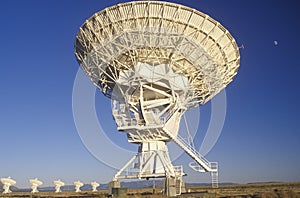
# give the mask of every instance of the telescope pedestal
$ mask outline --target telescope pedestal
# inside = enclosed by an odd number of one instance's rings
[[[186,192],[185,187],[184,181],[183,181],[182,177],[178,177],[174,178],[170,177],[168,177],[163,180],[163,192],[168,196],[173,197],[181,194]]]
[[[151,142],[140,143],[138,150],[138,153],[131,158],[125,166],[118,171],[114,177],[113,181],[110,184],[110,190],[114,187],[119,187],[121,186],[116,186],[119,179],[138,179],[147,178],[145,179],[154,178],[165,178],[164,193],[170,196],[175,196],[181,193],[182,176],[184,175],[182,168],[182,166],[173,166],[171,162],[166,144],[166,142],[162,141],[155,141]]]
[[[110,194],[112,194],[112,189],[115,188],[121,188],[121,185],[119,181],[118,180],[114,180],[110,182],[109,185],[109,190],[108,194],[112,195]]]
[[[55,193],[57,193],[62,192],[60,188],[62,187],[59,186],[55,186]]]
[[[38,186],[34,184],[33,184],[31,188],[32,189],[31,193],[35,193],[39,192],[37,188]]]
[[[3,190],[3,194],[7,194],[12,192],[10,189],[10,187],[11,185],[5,183],[3,186],[4,192]]]

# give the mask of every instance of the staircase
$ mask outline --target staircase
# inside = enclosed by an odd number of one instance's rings
[[[197,163],[192,162],[189,164],[191,168],[192,168],[196,171],[201,172],[209,172],[211,173],[212,181],[212,187],[218,187],[218,163],[216,162],[210,162],[203,157],[196,149],[186,142],[183,138],[178,135],[176,136],[171,133],[168,129],[164,128],[163,127],[164,132],[181,148]]]

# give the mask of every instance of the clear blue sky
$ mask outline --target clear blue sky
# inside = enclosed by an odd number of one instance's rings
[[[79,66],[73,53],[75,36],[79,28],[87,18],[96,12],[121,1],[93,0],[47,0],[41,1],[1,0],[0,5],[0,58],[0,145],[1,149],[0,168],[0,177],[12,176],[20,187],[29,187],[28,179],[37,177],[44,181],[45,185],[52,185],[52,181],[59,178],[69,184],[78,179],[86,183],[95,180],[102,183],[108,182],[116,171],[100,162],[88,152],[77,133],[72,114],[72,88]],[[258,0],[245,1],[235,0],[219,1],[215,0],[191,1],[174,1],[197,9],[209,15],[223,24],[236,39],[237,43],[245,47],[241,51],[241,64],[238,74],[232,83],[226,88],[227,98],[227,115],[222,133],[216,145],[207,156],[208,160],[218,161],[220,168],[220,182],[293,181],[300,181],[300,104],[300,69],[299,48],[300,22],[299,1],[293,0],[262,1]],[[208,182],[209,176],[192,172],[186,163],[191,160],[184,154],[173,164],[183,164],[188,176],[184,179],[189,182]],[[115,133],[113,136],[123,140],[117,141],[120,147],[127,146],[123,135],[115,131],[109,109],[98,112],[99,120],[104,119],[108,129],[107,133]],[[109,104],[109,100],[97,92],[96,107],[109,108],[102,104]],[[200,124],[210,118],[204,106]],[[200,145],[201,139],[196,137],[196,145]],[[107,151],[102,151],[110,155],[115,155]],[[273,44],[276,40],[278,45]]]

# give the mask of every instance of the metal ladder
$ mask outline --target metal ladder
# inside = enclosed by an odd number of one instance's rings
[[[211,172],[212,183],[212,187],[214,188],[218,188],[218,171],[214,172]]]
[[[212,187],[214,188],[218,188],[218,162],[211,162],[210,164],[213,170],[217,170],[216,171],[212,171],[211,173],[212,183]]]

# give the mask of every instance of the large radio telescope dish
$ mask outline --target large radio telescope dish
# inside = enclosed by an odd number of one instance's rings
[[[39,188],[37,187],[43,184],[44,183],[36,178],[34,179],[30,179],[29,182],[32,186],[31,187],[32,191],[30,192],[35,193],[39,192],[37,188]]]
[[[78,180],[79,181],[75,181],[74,184],[75,188],[75,192],[81,192],[81,189],[80,189],[84,184]]]
[[[184,88],[188,88],[187,92],[192,92],[193,97],[190,104],[203,104],[206,102],[231,82],[237,71],[240,59],[238,48],[234,39],[226,29],[218,22],[207,15],[188,7],[172,3],[157,1],[139,1],[115,5],[95,14],[84,23],[77,34],[75,46],[75,53],[78,61],[83,69],[94,83],[106,96],[111,97],[114,87],[120,85],[119,81],[123,78],[127,78],[134,80],[134,76],[126,76],[119,75],[130,73],[138,63],[149,63],[155,66],[167,64],[169,69],[187,78],[189,83]],[[155,72],[152,77],[154,77],[159,72]]]
[[[4,189],[3,193],[5,194],[13,192],[10,190],[10,186],[12,186],[16,184],[16,181],[12,179],[10,178],[12,177],[7,177],[9,178],[1,178],[0,180],[3,185],[3,191]]]
[[[97,191],[97,187],[98,187],[101,185],[95,181],[94,181],[92,182],[91,183],[92,191],[95,192]]]
[[[55,184],[55,192],[57,193],[61,192],[61,187],[65,185],[65,183],[60,180],[55,180],[56,181],[53,181],[54,186]]]
[[[221,24],[207,15],[196,10],[179,4],[157,1],[136,1],[114,5],[96,13],[83,24],[77,34],[75,44],[75,55],[82,69],[103,94],[113,100],[113,115],[119,130],[127,133],[129,142],[139,144],[139,152],[115,175],[114,179],[127,178],[141,178],[162,177],[181,178],[183,174],[182,170],[172,166],[168,153],[166,142],[173,141],[195,160],[198,167],[191,165],[195,170],[213,172],[217,178],[217,165],[209,162],[194,149],[178,136],[179,125],[181,117],[186,110],[205,104],[231,82],[236,74],[240,63],[240,57],[238,47],[233,37]],[[133,161],[137,170],[136,174],[121,174]]]

